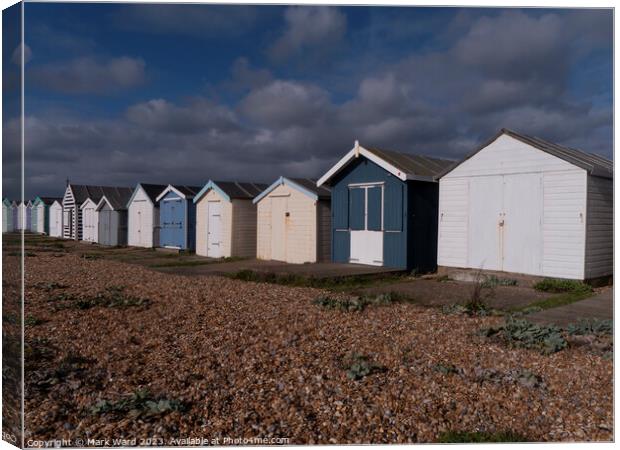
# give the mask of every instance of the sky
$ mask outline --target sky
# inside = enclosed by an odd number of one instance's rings
[[[271,182],[281,175],[295,177],[319,177],[359,140],[361,145],[458,160],[504,127],[612,158],[612,31],[612,10],[556,9],[186,5],[25,3],[25,130],[26,196],[62,196],[67,178],[73,183],[132,186],[139,182],[203,185],[210,179]],[[4,99],[3,195],[16,198],[19,167],[19,108],[11,107]],[[19,70],[19,41],[4,38],[5,93],[9,91],[7,72]]]

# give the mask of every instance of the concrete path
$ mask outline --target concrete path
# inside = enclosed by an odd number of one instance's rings
[[[554,324],[561,327],[565,327],[582,319],[604,319],[613,320],[613,288],[609,287],[593,297],[567,305],[562,306],[527,315],[527,320],[541,324]]]
[[[171,267],[159,267],[154,270],[184,275],[219,275],[230,274],[245,270],[250,270],[263,273],[290,274],[318,278],[332,278],[356,276],[376,276],[402,273],[402,270],[382,267],[352,264],[340,264],[328,262],[301,264],[291,264],[275,261],[268,261],[252,259],[227,262],[216,262],[204,265]]]

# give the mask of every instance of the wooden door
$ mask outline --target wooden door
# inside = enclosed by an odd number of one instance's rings
[[[287,241],[285,221],[286,221],[287,203],[287,197],[271,197],[271,244],[272,260],[286,261],[287,253]]]
[[[208,216],[207,227],[207,256],[217,258],[222,257],[222,223],[221,212],[222,206],[220,201],[210,201],[207,205],[207,212]]]
[[[468,246],[468,267],[487,270],[502,270],[502,222],[503,184],[502,176],[472,177],[469,182],[469,209]]]

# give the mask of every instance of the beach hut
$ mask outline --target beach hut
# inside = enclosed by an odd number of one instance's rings
[[[107,193],[111,195],[118,189],[129,189],[109,186],[80,185],[69,183],[66,188],[62,203],[63,207],[63,216],[62,220],[63,232],[63,237],[67,239],[82,240],[93,242],[97,241],[98,227],[95,209],[101,197]],[[83,231],[86,230],[87,236],[83,239]],[[83,217],[85,220],[86,229],[83,224]],[[86,217],[82,216],[85,210]]]
[[[156,200],[158,195],[166,189],[167,185],[139,183],[134,190],[132,195],[126,206],[128,213],[128,245],[132,246],[145,247],[150,248],[159,246],[159,237],[160,229],[159,222],[160,216],[159,205]]]
[[[226,257],[255,257],[257,232],[256,219],[256,205],[251,201],[269,186],[265,184],[245,182],[217,181],[210,180],[193,199],[196,206],[196,254],[215,258]]]
[[[11,201],[4,197],[2,204],[3,207],[2,212],[2,232],[9,232],[13,231],[13,221],[12,217],[13,213]]]
[[[25,206],[24,212],[25,222],[25,228],[24,226],[25,231],[33,231],[32,212],[33,208],[33,204],[32,200],[28,200],[28,201]]]
[[[317,187],[316,180],[280,177],[253,200],[257,207],[257,257],[261,259],[282,261],[292,263],[304,263],[330,260],[331,247],[330,232],[331,215],[330,210],[331,193],[327,187]]]
[[[90,197],[86,199],[79,208],[80,208],[82,219],[82,226],[81,241],[88,242],[94,243],[98,242],[98,217],[96,210],[98,202],[101,198],[98,194],[97,197],[91,198]]]
[[[444,173],[440,178],[438,263],[440,267],[479,269],[549,277],[584,280],[613,274],[613,163],[603,157],[548,142],[542,139],[503,129],[491,139]]]
[[[117,188],[112,192],[108,192],[102,196],[95,209],[98,225],[98,238],[97,242],[103,245],[116,246],[127,244],[127,204],[134,190],[130,188]]]
[[[17,230],[24,230],[26,223],[26,217],[25,219],[26,211],[26,206],[24,202],[23,201],[18,204],[17,208],[18,214],[17,226]]]
[[[361,146],[357,141],[353,148],[345,155],[318,180],[317,186],[329,185],[332,193],[332,261],[342,263],[355,263],[426,272],[435,270],[437,262],[437,231],[438,185],[434,178],[454,161]]]
[[[18,228],[19,216],[19,211],[20,211],[18,203],[16,201],[12,201],[11,204],[11,211],[12,227],[12,231],[16,231],[20,228]]]
[[[62,199],[55,199],[49,207],[49,219],[48,224],[49,236],[54,237],[62,237],[62,208]]]
[[[52,197],[36,197],[33,202],[32,213],[32,231],[38,233],[45,234],[49,234],[49,208],[55,201],[59,202],[63,199]]]
[[[155,200],[159,203],[160,211],[160,246],[163,247],[184,250],[195,250],[195,206],[192,200],[196,194],[200,191],[200,187],[176,185],[168,185],[158,196]]]

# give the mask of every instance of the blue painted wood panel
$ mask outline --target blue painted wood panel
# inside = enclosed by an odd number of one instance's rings
[[[187,249],[187,238],[186,217],[187,201],[181,198],[175,192],[169,192],[160,202],[160,246],[177,247],[183,249]]]
[[[337,190],[337,194],[332,193],[331,213],[332,217],[332,227],[338,230],[345,230],[349,228],[349,189],[345,184],[341,184],[334,189]]]
[[[336,230],[332,229],[333,234],[332,245],[332,258],[334,262],[343,263],[349,263],[350,247],[350,235],[349,231],[345,230]]]
[[[360,188],[353,188],[349,190],[349,225],[351,230],[361,230],[365,229],[365,190]]]
[[[382,231],[382,188],[379,186],[374,187],[368,188],[367,195],[367,229],[373,231]]]
[[[403,193],[405,186],[404,184],[393,183],[389,183],[385,186],[384,213],[384,229],[387,231],[403,231],[403,220],[405,216],[403,208]]]

